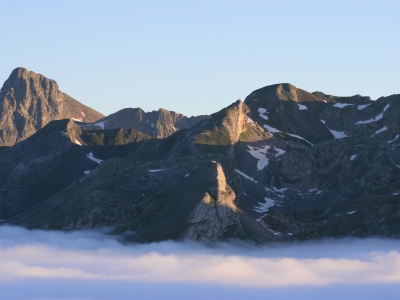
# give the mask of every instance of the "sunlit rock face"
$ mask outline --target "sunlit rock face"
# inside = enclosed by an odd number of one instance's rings
[[[191,121],[167,111],[145,113],[139,109],[127,109],[89,124],[69,121],[58,129],[51,123],[24,142],[8,149],[0,149],[0,161],[9,171],[0,174],[0,202],[20,209],[7,214],[4,205],[2,211],[5,222],[33,228],[72,230],[108,227],[112,233],[122,235],[126,241],[143,242],[190,239],[204,241],[243,239],[259,242],[304,240],[326,237],[357,236],[374,236],[399,237],[400,227],[400,150],[400,98],[397,94],[374,101],[363,96],[337,97],[319,92],[309,93],[290,84],[279,84],[255,90],[243,102],[239,100],[216,113]],[[39,182],[45,182],[50,178],[65,183],[42,196]],[[31,190],[16,183],[22,181],[22,174],[28,174],[26,182],[38,182]],[[46,166],[64,166],[57,169],[47,167],[43,173],[31,163],[47,161]],[[26,205],[30,190],[40,194],[33,205]],[[44,151],[31,151],[41,143]],[[45,132],[51,132],[52,138],[43,138]],[[29,154],[29,163],[21,159]],[[120,129],[123,123],[131,129]],[[180,127],[176,127],[178,123],[188,121]]]
[[[36,73],[27,70],[23,68],[17,68],[11,74],[2,87],[0,95],[0,145],[5,146],[11,146],[27,138],[52,120],[66,119],[71,117],[69,110],[65,101],[63,93],[59,90],[56,82]]]
[[[5,82],[0,93],[0,146],[11,146],[27,138],[49,123],[54,120],[68,119],[72,118],[77,121],[93,122],[105,116],[77,101],[68,95],[60,91],[57,82],[39,74],[27,70],[23,68],[16,68]]]

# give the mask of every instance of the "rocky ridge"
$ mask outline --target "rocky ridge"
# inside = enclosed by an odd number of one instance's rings
[[[83,174],[68,186],[25,211],[7,218],[6,222],[33,228],[72,230],[111,226],[113,234],[121,234],[127,241],[146,242],[186,238],[203,241],[227,239],[249,239],[259,242],[300,240],[327,237],[358,236],[381,236],[398,238],[400,230],[400,149],[400,95],[382,97],[375,101],[363,96],[343,97],[326,95],[321,92],[309,93],[288,84],[278,84],[254,91],[243,101],[238,101],[188,128],[178,130],[161,139],[142,136],[136,131],[131,134],[117,129],[109,138],[105,131],[98,137],[90,131],[97,126],[73,127],[81,133],[73,136],[83,149],[94,144],[105,152],[120,136],[132,149],[118,156],[112,153],[87,175]],[[138,126],[148,122],[141,111],[136,110],[135,114],[141,118]]]
[[[157,111],[145,112],[140,108],[126,108],[90,124],[82,124],[83,126],[106,129],[125,128],[129,128],[138,130],[150,136],[157,138],[165,138],[181,129],[186,129],[207,118],[207,116],[201,115],[202,116],[187,117],[181,114],[171,111],[166,110],[161,108]]]

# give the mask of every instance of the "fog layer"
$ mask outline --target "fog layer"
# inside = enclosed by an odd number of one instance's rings
[[[171,241],[141,245],[124,245],[115,240],[113,236],[106,235],[101,232],[75,232],[71,233],[36,231],[31,231],[16,227],[0,226],[0,282],[2,286],[11,285],[28,280],[87,280],[92,286],[96,282],[118,283],[169,284],[199,284],[250,289],[266,289],[300,287],[317,287],[335,285],[400,284],[400,241],[379,239],[354,239],[332,240],[291,244],[270,244],[262,247],[244,243],[229,244],[221,243],[206,245],[190,242],[177,243]]]

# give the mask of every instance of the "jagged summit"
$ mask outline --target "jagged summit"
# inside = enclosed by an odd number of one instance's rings
[[[0,93],[0,146],[11,146],[25,139],[33,134],[53,120],[69,119],[72,118],[92,122],[104,116],[103,115],[86,106],[59,90],[57,82],[37,73],[28,70],[20,67],[13,70],[8,78],[4,83]]]
[[[56,82],[47,78],[42,75],[29,71],[23,68],[18,68],[12,71],[10,76],[5,82],[0,93],[0,145],[5,146],[11,146],[27,138],[52,120],[71,118],[70,112],[64,99],[64,95],[60,91]]]
[[[199,116],[187,117],[181,114],[161,108],[157,111],[145,112],[140,108],[125,108],[99,120],[93,124],[87,124],[92,125],[107,129],[112,129],[124,127],[125,128],[130,128],[138,130],[150,136],[158,138],[166,138],[178,130],[188,128],[208,117],[203,115]]]

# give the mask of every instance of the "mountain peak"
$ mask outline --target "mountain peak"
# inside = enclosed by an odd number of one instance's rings
[[[36,75],[37,75],[37,74],[22,67],[18,67],[16,68],[11,72],[10,77],[21,77],[25,74],[32,73]]]
[[[47,124],[52,120],[63,119],[69,119],[71,116],[64,99],[63,93],[59,90],[56,82],[40,75],[23,68],[15,68],[5,82],[0,93],[0,145],[6,146],[10,146],[25,139]]]
[[[68,119],[73,118],[76,120],[92,122],[100,119],[103,115],[82,104],[59,90],[57,82],[42,75],[28,70],[22,67],[18,67],[12,71],[9,77],[4,83],[0,93],[0,146],[11,146],[25,139],[33,134],[53,120]]]

